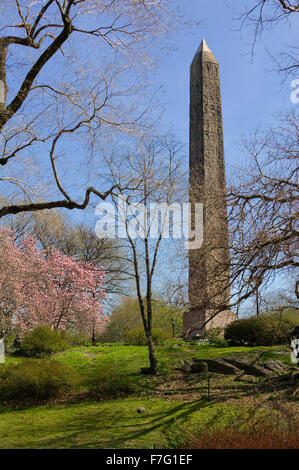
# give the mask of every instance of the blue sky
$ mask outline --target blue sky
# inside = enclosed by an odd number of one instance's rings
[[[276,24],[274,28],[264,31],[261,39],[256,43],[252,57],[251,48],[253,41],[253,32],[248,27],[239,32],[240,21],[236,20],[236,15],[232,8],[236,6],[242,11],[246,2],[216,0],[209,2],[198,0],[184,0],[184,11],[191,19],[200,20],[201,24],[190,33],[182,32],[176,36],[176,50],[164,59],[156,78],[164,84],[164,93],[162,97],[166,104],[163,120],[163,124],[184,143],[189,143],[189,67],[203,37],[204,37],[219,63],[220,67],[226,172],[228,178],[233,168],[245,165],[246,156],[240,145],[243,134],[252,134],[258,129],[265,129],[274,125],[280,114],[288,112],[297,105],[292,104],[290,97],[291,91],[291,78],[284,80],[277,72],[275,63],[272,57],[282,52],[289,45],[298,45],[299,21],[292,17],[290,24],[282,23]],[[290,279],[280,279],[280,287],[289,285]]]
[[[240,21],[236,20],[236,15],[232,9],[237,3],[240,10],[244,7],[245,2],[215,0],[211,2],[204,2],[200,0],[184,0],[184,11],[189,18],[202,21],[200,25],[193,29],[193,33],[187,33],[186,29],[177,35],[176,40],[177,49],[163,60],[156,79],[164,85],[164,92],[161,99],[166,102],[166,106],[163,118],[163,124],[183,142],[188,143],[189,137],[189,67],[203,36],[219,62],[221,77],[225,154],[228,172],[230,165],[238,166],[242,164],[243,156],[239,146],[242,135],[252,133],[258,128],[265,128],[272,124],[280,113],[288,111],[294,106],[290,99],[291,87],[290,89],[291,78],[283,83],[282,78],[275,70],[275,64],[269,53],[273,55],[280,53],[288,44],[297,45],[298,39],[299,21],[292,21],[290,25],[281,23],[276,25],[272,30],[264,32],[261,41],[257,42],[253,57],[250,54],[253,37],[252,31],[246,28],[239,32]]]
[[[275,69],[276,65],[270,55],[275,56],[284,50],[287,45],[296,45],[298,41],[299,18],[296,22],[293,14],[291,24],[276,23],[274,28],[264,32],[262,38],[257,42],[252,57],[251,50],[253,39],[252,30],[246,27],[240,32],[240,22],[233,8],[237,5],[241,12],[246,3],[233,0],[215,0],[208,2],[201,0],[184,0],[182,8],[186,16],[192,20],[201,22],[198,26],[183,26],[169,42],[175,47],[170,53],[161,52],[162,58],[154,77],[156,88],[163,87],[159,97],[164,106],[161,132],[170,133],[186,145],[186,164],[188,160],[189,126],[189,71],[192,60],[204,36],[219,63],[220,69],[224,134],[225,156],[228,180],[233,167],[242,167],[246,162],[246,156],[241,146],[242,136],[252,134],[258,129],[265,129],[274,124],[279,115],[289,111],[295,106],[291,102],[291,79],[284,81]],[[73,220],[94,224],[96,219],[93,208],[89,207],[84,213],[76,211],[71,214]],[[258,2],[250,0],[251,5]]]
[[[279,54],[289,45],[297,45],[298,39],[299,21],[292,17],[290,23],[277,23],[272,29],[264,31],[261,39],[256,42],[253,57],[250,52],[253,41],[253,31],[247,27],[239,31],[240,21],[236,19],[237,15],[233,8],[237,5],[241,12],[246,2],[215,0],[211,3],[200,0],[183,0],[183,10],[188,18],[202,22],[198,26],[191,28],[183,28],[175,37],[175,50],[165,54],[155,75],[156,85],[164,86],[160,98],[165,105],[162,121],[164,131],[169,132],[186,144],[186,161],[188,161],[189,123],[189,67],[203,37],[204,37],[219,63],[220,67],[225,153],[228,180],[233,167],[242,167],[246,162],[246,155],[241,146],[242,135],[252,134],[258,129],[266,129],[274,124],[280,114],[290,111],[294,105],[290,101],[291,87],[291,78],[284,81],[282,76],[277,73],[272,56]],[[92,224],[96,219],[91,208],[84,213],[74,214],[76,218]],[[255,3],[251,0],[250,5]]]
[[[289,45],[298,45],[299,20],[276,24],[274,28],[265,31],[256,45],[252,56],[253,33],[251,29],[245,27],[240,31],[240,21],[236,20],[237,16],[232,7],[238,5],[241,11],[246,2],[216,0],[209,2],[198,0],[184,0],[183,10],[190,19],[201,21],[201,24],[189,32],[185,29],[175,36],[176,49],[164,57],[156,74],[157,84],[163,84],[161,99],[166,105],[162,120],[165,130],[173,134],[188,146],[189,140],[189,68],[202,39],[205,38],[220,66],[226,171],[228,179],[232,170],[246,164],[246,155],[241,146],[242,136],[253,134],[258,129],[266,129],[272,126],[282,113],[288,112],[297,105],[292,104],[290,97],[291,91],[291,78],[283,81],[284,76],[278,75],[273,57],[278,55]],[[279,287],[289,287],[291,280],[279,277]],[[276,283],[270,287],[270,291],[278,287]]]

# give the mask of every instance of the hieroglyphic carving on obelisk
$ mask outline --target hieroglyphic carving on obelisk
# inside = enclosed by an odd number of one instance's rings
[[[198,325],[197,332],[202,334],[206,329],[217,326],[223,326],[235,319],[235,315],[226,309],[230,298],[229,277],[230,279],[227,209],[225,195],[226,188],[224,154],[220,82],[218,62],[204,40],[203,40],[191,64],[190,77],[190,171],[190,200],[191,204],[198,202],[203,204],[204,217],[203,226],[203,246],[199,249],[189,251],[189,300],[190,310],[184,314],[183,335]],[[200,326],[218,310],[222,310],[204,329]]]

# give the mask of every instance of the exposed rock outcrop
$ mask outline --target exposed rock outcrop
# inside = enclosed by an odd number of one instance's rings
[[[249,362],[248,360],[240,358],[239,358],[230,357],[225,359],[226,361],[234,366],[240,370],[244,371],[246,374],[251,375],[258,377],[270,378],[274,376],[274,372],[265,368],[258,364]]]

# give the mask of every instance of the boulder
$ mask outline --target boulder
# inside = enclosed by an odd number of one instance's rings
[[[178,365],[179,366],[175,367],[175,370],[178,370],[183,372],[186,373],[190,372],[190,369],[192,362],[191,360],[181,360]]]
[[[219,358],[214,358],[216,359],[210,359],[198,360],[198,359],[192,364],[191,365],[191,372],[196,372],[198,373],[203,372],[208,372],[206,371],[222,374],[235,374],[239,372],[240,372],[235,366],[229,363],[224,360]]]
[[[276,359],[274,361],[276,365],[281,367],[284,368],[288,368],[289,366],[280,360]]]
[[[251,375],[258,377],[270,378],[274,376],[274,372],[263,367],[257,364],[253,364],[247,360],[245,359],[230,357],[232,358],[226,358],[226,361],[242,371],[246,372],[246,374]]]
[[[295,372],[292,372],[278,376],[277,376],[273,378],[272,376],[273,381],[277,383],[286,383],[290,385],[296,385],[296,387],[299,383],[299,371]]]
[[[196,373],[208,372],[208,364],[206,361],[202,360],[201,361],[197,361],[191,364],[190,367],[191,372]]]
[[[283,374],[287,372],[288,368],[282,361],[276,360],[269,360],[260,364],[258,364],[266,369],[279,374]]]
[[[281,374],[285,374],[289,371],[289,367],[285,365],[282,361],[274,360],[265,361],[261,364],[253,363],[245,359],[236,357],[228,357],[226,358],[211,358],[207,359],[193,358],[191,362],[186,360],[182,361],[179,369],[186,373],[190,372],[195,373],[199,373],[210,372],[222,374],[236,374],[243,372],[249,376],[268,378],[272,378]]]
[[[208,368],[209,372],[213,372],[223,374],[236,374],[239,372],[238,368],[231,364],[226,361],[226,360],[218,358],[214,358],[216,359],[209,359],[207,360]]]
[[[258,380],[258,378],[254,376],[245,374],[242,374],[241,377],[238,377],[234,380],[236,380],[247,383],[252,384],[252,383],[256,383]]]

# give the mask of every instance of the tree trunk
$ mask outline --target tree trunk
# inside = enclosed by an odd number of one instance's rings
[[[94,322],[93,322],[92,337],[92,346],[95,346],[96,345],[96,341],[95,328]]]
[[[150,372],[152,375],[156,375],[157,371],[157,360],[155,356],[155,349],[151,333],[149,334],[148,332],[147,336],[149,353],[150,368]]]

